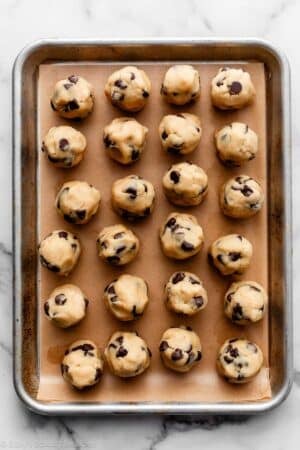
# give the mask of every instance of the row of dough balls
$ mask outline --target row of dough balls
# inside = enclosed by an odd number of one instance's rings
[[[151,91],[151,83],[146,73],[142,70],[133,66],[126,66],[112,73],[107,80],[104,91],[106,96],[114,106],[128,112],[137,112],[144,108]],[[211,81],[211,97],[213,105],[221,109],[240,109],[252,102],[255,96],[255,90],[249,73],[242,69],[222,67]],[[62,117],[69,119],[84,119],[93,110],[94,100],[94,88],[86,79],[80,76],[72,75],[67,78],[57,82],[50,100],[51,107]],[[162,83],[160,92],[162,97],[169,103],[182,106],[198,99],[200,95],[200,74],[192,65],[174,65],[167,70]]]
[[[105,286],[103,297],[106,307],[118,320],[125,322],[136,320],[143,315],[149,302],[149,290],[146,281],[140,277],[128,274],[123,274]],[[224,313],[232,322],[238,325],[245,325],[260,321],[265,314],[268,298],[264,288],[254,281],[239,281],[231,284],[224,296]],[[193,316],[205,308],[208,302],[207,292],[202,282],[196,274],[181,271],[173,273],[166,284],[164,290],[166,307],[172,312],[189,316]],[[55,325],[61,328],[68,328],[77,324],[85,318],[89,301],[78,286],[71,284],[67,284],[56,287],[44,304],[44,311],[48,319]]]
[[[160,230],[160,240],[163,253],[168,257],[177,260],[186,260],[197,254],[201,250],[204,240],[203,230],[194,216],[175,212],[170,214]],[[68,276],[77,264],[81,251],[81,245],[77,236],[70,232],[63,230],[55,230],[46,236],[40,243],[38,248],[41,264],[49,270],[63,276]],[[246,238],[239,234],[230,234],[218,238],[210,247],[208,255],[211,262],[221,275],[242,275],[249,266],[253,251],[252,245]],[[111,226],[104,227],[99,234],[96,241],[98,254],[101,259],[115,266],[122,266],[129,263],[137,256],[140,246],[140,242],[137,236],[133,231],[122,224],[116,224]]]
[[[163,188],[166,196],[172,204],[186,207],[199,205],[207,195],[208,189],[208,178],[204,170],[195,164],[184,162],[172,166],[163,176]],[[114,211],[123,218],[133,221],[147,217],[153,212],[155,201],[155,190],[151,182],[136,175],[129,175],[115,181],[112,186],[112,194],[111,201]],[[97,212],[99,208],[101,198],[100,191],[86,181],[66,181],[58,191],[55,201],[55,206],[58,212],[67,222],[80,225],[88,223]],[[260,211],[264,202],[264,195],[260,184],[250,176],[240,175],[229,179],[221,188],[219,198],[221,209],[226,216],[237,219],[245,219],[251,217]]]
[[[145,147],[148,129],[133,118],[124,117],[115,119],[104,128],[103,141],[109,157],[121,164],[126,165],[136,162],[140,157]],[[246,123],[234,122],[223,127],[215,132],[215,142],[218,158],[228,167],[238,167],[242,164],[255,158],[258,150],[258,136]],[[165,151],[173,155],[185,155],[194,151],[199,144],[202,132],[200,119],[196,115],[188,113],[178,113],[164,116],[158,130],[162,146]],[[42,141],[42,149],[47,155],[49,161],[59,168],[70,168],[76,166],[83,159],[87,144],[84,134],[69,126],[59,126],[50,128]]]
[[[66,351],[61,364],[61,371],[64,379],[74,387],[80,390],[90,387],[98,383],[102,375],[105,361],[111,373],[122,378],[134,377],[143,373],[150,365],[152,354],[144,339],[135,332],[129,331],[116,331],[110,338],[105,348],[103,357],[95,343],[89,340],[80,340],[72,343]],[[263,354],[258,345],[244,338],[232,338],[226,340],[219,350],[217,358],[217,368],[220,374],[228,381],[232,383],[246,383],[253,379],[259,372],[263,364]],[[162,335],[159,346],[159,350],[162,362],[167,368],[179,373],[187,373],[202,360],[202,350],[200,338],[190,327],[179,326],[167,329]]]

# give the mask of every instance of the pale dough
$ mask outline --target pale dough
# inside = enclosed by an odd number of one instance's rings
[[[81,251],[81,246],[78,238],[72,233],[62,230],[55,230],[43,239],[39,244],[38,248],[41,264],[51,271],[63,276],[67,276],[74,268],[78,261]]]
[[[136,235],[128,228],[121,224],[115,224],[117,225],[108,226],[102,229],[98,236],[97,241],[98,254],[100,258],[114,265],[123,265],[132,261],[136,256],[139,250],[139,241]]]
[[[112,373],[120,377],[133,377],[141,374],[149,367],[152,354],[145,341],[134,332],[122,331],[116,331],[111,337],[105,350],[105,358],[109,368]]]
[[[42,150],[47,156],[50,162],[57,167],[66,168],[70,168],[75,166],[80,163],[84,156],[87,144],[85,136],[80,132],[69,126],[57,126],[49,129],[42,142]]]
[[[253,251],[252,244],[243,236],[236,234],[230,234],[219,238],[212,244],[209,250],[209,255],[213,264],[222,275],[231,275],[235,274],[240,275],[249,267]]]
[[[169,103],[176,105],[184,105],[188,103],[197,99],[200,95],[200,76],[197,70],[193,66],[189,65],[174,65],[169,68],[166,73],[161,87],[161,94],[165,100]]]
[[[184,155],[193,152],[199,144],[202,132],[200,119],[196,115],[188,113],[178,113],[164,116],[159,125],[159,134],[162,146],[164,150],[171,154],[178,155]]]
[[[148,304],[149,300],[148,287],[146,282],[142,278],[128,274],[122,274],[119,278],[113,281],[106,286],[104,293],[104,298],[106,305],[116,318],[122,321],[130,321],[139,318],[143,313]]]

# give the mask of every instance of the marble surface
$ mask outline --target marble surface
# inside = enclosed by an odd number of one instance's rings
[[[232,0],[228,2],[213,0],[206,2],[194,0],[129,0],[125,1],[111,0],[54,0],[46,2],[34,0],[1,0],[0,7],[0,96],[1,100],[0,121],[0,203],[1,207],[0,246],[0,342],[1,363],[0,370],[0,425],[1,429],[0,448],[24,449],[39,448],[83,448],[114,449],[120,444],[124,450],[198,449],[205,446],[215,449],[270,449],[274,450],[299,448],[300,430],[300,329],[295,326],[295,381],[291,394],[284,404],[274,411],[259,417],[211,417],[189,418],[184,417],[122,418],[55,418],[39,417],[25,410],[17,398],[12,385],[11,302],[11,90],[11,70],[15,56],[26,43],[44,37],[153,37],[176,36],[180,37],[241,36],[261,37],[269,40],[283,49],[290,60],[292,75],[294,208],[294,268],[300,267],[300,207],[298,211],[300,189],[297,184],[297,178],[300,174],[300,128],[298,118],[300,110],[297,100],[300,96],[300,63],[299,52],[300,30],[299,26],[300,2],[296,0]],[[294,274],[294,291],[296,295],[300,287],[300,279]],[[299,317],[300,307],[295,294],[294,317]]]

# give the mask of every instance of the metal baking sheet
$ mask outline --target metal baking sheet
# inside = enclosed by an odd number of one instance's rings
[[[27,405],[38,412],[53,414],[66,413],[151,412],[180,413],[220,413],[241,412],[248,413],[268,409],[279,403],[288,392],[291,381],[291,323],[290,318],[291,298],[290,236],[289,153],[289,104],[288,100],[289,91],[288,68],[284,58],[267,44],[256,41],[235,41],[231,42],[206,40],[181,41],[168,41],[143,42],[47,41],[35,44],[21,54],[16,62],[14,74],[14,125],[15,175],[15,290],[15,383],[17,391]],[[271,300],[269,329],[270,333],[270,364],[272,388],[272,400],[247,403],[149,403],[78,403],[43,403],[36,400],[39,373],[37,345],[36,256],[36,185],[36,136],[37,70],[40,64],[48,60],[77,62],[88,61],[122,62],[127,60],[134,61],[201,61],[250,61],[263,62],[267,73],[268,120],[268,180],[277,179],[278,183],[269,190],[268,206],[269,226],[269,288]],[[17,114],[22,111],[22,121]]]

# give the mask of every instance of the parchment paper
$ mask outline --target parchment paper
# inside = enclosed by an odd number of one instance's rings
[[[39,273],[40,306],[39,329],[39,344],[40,384],[38,394],[38,400],[59,402],[64,401],[105,402],[160,401],[186,402],[257,401],[271,396],[268,365],[268,319],[267,314],[262,322],[242,328],[232,324],[223,314],[223,296],[231,280],[218,275],[207,262],[208,245],[219,236],[229,233],[242,233],[253,243],[254,251],[251,266],[242,278],[257,281],[268,289],[267,209],[266,204],[258,215],[245,221],[236,221],[227,218],[219,211],[218,192],[222,182],[234,175],[245,173],[259,179],[266,193],[266,111],[265,76],[263,63],[230,64],[232,66],[242,66],[250,72],[257,92],[256,100],[253,105],[237,112],[223,112],[213,109],[210,100],[210,81],[222,64],[203,63],[195,64],[201,75],[202,92],[200,100],[188,107],[171,107],[161,99],[159,93],[163,75],[169,64],[141,64],[151,79],[152,91],[147,106],[135,117],[150,129],[146,148],[140,161],[130,167],[123,167],[106,157],[102,139],[103,127],[114,118],[125,114],[110,105],[103,92],[105,82],[110,73],[122,65],[89,63],[83,64],[44,64],[40,66],[38,89],[39,148],[43,136],[52,125],[70,124],[87,135],[88,147],[84,161],[76,168],[66,170],[55,168],[39,150],[39,208],[40,238],[57,228],[69,230],[77,234],[81,241],[83,251],[78,265],[69,277],[62,278],[41,267]],[[62,379],[59,366],[65,350],[74,339],[91,338],[103,349],[112,332],[119,329],[136,329],[147,342],[153,353],[151,368],[139,377],[126,380],[112,376],[106,366],[103,378],[96,387],[86,392],[77,392]],[[205,244],[200,254],[186,262],[172,262],[161,253],[158,237],[158,228],[170,211],[182,209],[173,206],[165,199],[161,185],[162,176],[171,164],[185,159],[198,163],[209,175],[209,193],[202,205],[184,210],[196,215],[204,230]],[[96,235],[102,227],[123,221],[112,210],[110,202],[111,184],[115,180],[133,172],[148,179],[154,184],[157,194],[156,207],[151,217],[142,222],[128,225],[140,236],[141,250],[135,261],[123,268],[113,268],[99,260],[96,251]],[[264,367],[253,382],[240,386],[230,385],[217,374],[215,364],[218,349],[225,339],[236,336],[247,337],[260,345],[265,357]],[[123,272],[135,274],[145,278],[149,284],[151,297],[149,307],[142,318],[131,324],[118,322],[105,308],[102,297],[104,286]],[[160,361],[158,346],[163,331],[171,325],[188,324],[200,335],[203,348],[203,360],[190,373],[182,375],[167,370]],[[92,182],[102,193],[102,202],[100,212],[87,226],[73,226],[65,222],[57,213],[54,207],[55,194],[63,182],[77,179]],[[87,78],[95,87],[96,101],[93,113],[84,122],[74,122],[61,119],[50,109],[49,100],[55,82],[74,73]],[[259,151],[256,159],[237,169],[225,169],[216,157],[213,138],[214,130],[232,121],[244,121],[259,134]],[[208,292],[208,307],[193,318],[185,319],[168,312],[163,303],[163,286],[175,270],[187,270],[199,274]],[[199,148],[185,158],[166,155],[161,149],[157,128],[163,114],[182,111],[192,112],[200,115],[203,131]],[[60,330],[47,320],[43,311],[43,303],[54,288],[66,282],[78,284],[90,300],[87,316],[80,325],[68,330]]]

